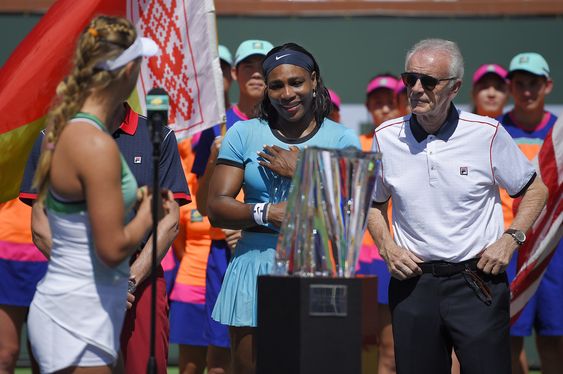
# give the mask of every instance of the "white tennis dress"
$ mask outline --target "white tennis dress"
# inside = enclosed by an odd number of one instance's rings
[[[129,260],[124,260],[118,267],[110,268],[98,259],[94,246],[89,218],[85,201],[77,202],[66,201],[50,191],[46,201],[47,214],[52,235],[52,248],[47,273],[38,285],[30,309],[28,320],[28,330],[33,352],[40,365],[41,372],[48,373],[72,366],[96,366],[113,365],[118,357],[120,334],[126,310],[127,284],[129,276]],[[135,202],[137,182],[122,157],[122,189],[126,208],[128,212]],[[81,113],[72,121],[88,122],[105,131],[105,127],[95,117]]]

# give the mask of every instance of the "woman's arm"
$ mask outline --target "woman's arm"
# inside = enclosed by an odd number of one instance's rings
[[[213,226],[232,229],[242,229],[257,225],[253,218],[253,205],[241,203],[235,199],[241,188],[243,183],[244,173],[244,169],[233,166],[222,164],[216,165],[210,181],[209,186],[207,205],[207,211],[210,221]]]
[[[239,192],[242,186],[244,175],[244,170],[237,167],[223,164],[219,164],[215,168],[210,184],[207,209],[212,226],[230,229],[242,229],[250,227],[257,226],[257,224],[253,217],[253,212],[254,204],[247,204],[239,202],[235,198]],[[279,227],[283,219],[287,202],[286,201],[276,204],[270,204],[267,214],[267,222]]]

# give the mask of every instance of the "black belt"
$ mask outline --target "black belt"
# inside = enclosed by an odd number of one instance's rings
[[[479,258],[472,259],[457,263],[453,263],[444,261],[435,261],[420,263],[418,264],[421,269],[423,273],[428,273],[432,274],[437,277],[445,277],[450,276],[461,273],[465,270],[477,271],[477,263],[479,260]]]
[[[259,233],[276,234],[278,234],[278,231],[276,231],[268,227],[264,226],[254,226],[247,228],[243,229],[243,231]]]
[[[490,289],[482,278],[482,273],[478,271],[477,264],[480,258],[476,258],[458,263],[453,263],[442,261],[427,262],[418,264],[423,273],[429,273],[436,277],[447,277],[461,273],[469,287],[474,291],[477,297],[487,305],[491,305],[492,301],[492,294]]]

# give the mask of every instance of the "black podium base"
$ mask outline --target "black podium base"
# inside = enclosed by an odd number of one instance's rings
[[[377,281],[376,277],[350,278],[312,278],[260,276],[258,282],[257,374],[307,374],[324,373],[347,374],[366,373],[368,367],[374,367],[366,361],[366,352],[373,351],[377,338],[376,316],[377,312]]]

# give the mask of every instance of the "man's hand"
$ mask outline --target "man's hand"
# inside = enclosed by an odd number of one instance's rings
[[[233,250],[234,251],[239,239],[240,239],[242,230],[223,229],[222,230],[226,237],[226,241],[228,246],[232,253]]]
[[[403,280],[421,275],[422,271],[418,264],[423,262],[423,261],[407,249],[400,247],[394,243],[390,243],[388,247],[385,251],[380,251],[381,255],[384,259],[388,267],[390,273],[395,279]]]
[[[264,151],[258,152],[258,156],[266,161],[259,161],[259,164],[268,168],[283,177],[292,178],[295,171],[296,166],[299,153],[299,148],[295,146],[290,146],[289,150],[284,149],[276,145],[271,146],[265,145],[264,147]]]
[[[496,275],[503,272],[508,265],[516,247],[516,244],[513,238],[509,235],[503,234],[499,239],[484,250],[481,254],[480,259],[477,264],[477,267],[485,273]]]

